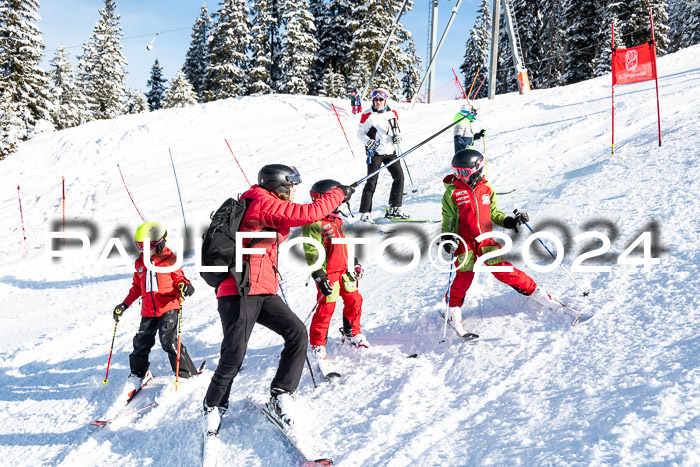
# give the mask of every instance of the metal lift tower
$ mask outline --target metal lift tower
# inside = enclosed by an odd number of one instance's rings
[[[517,81],[520,94],[526,93],[530,91],[529,79],[522,55],[515,17],[512,13],[510,5],[510,0],[493,0],[493,9],[492,40],[490,53],[491,59],[489,75],[489,89],[488,91],[489,99],[494,99],[496,90],[496,80],[498,57],[498,43],[500,19],[500,3],[503,2],[504,13],[509,36],[509,41],[511,45],[514,64],[517,72]]]

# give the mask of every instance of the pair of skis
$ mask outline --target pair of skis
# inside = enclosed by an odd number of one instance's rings
[[[136,396],[140,394],[143,390],[146,387],[155,379],[151,374],[151,377],[144,381],[129,395],[125,404],[113,417],[109,418],[99,419],[92,422],[91,425],[103,428],[119,419],[125,418],[154,406],[158,403],[154,401],[149,403],[140,405],[136,402]]]

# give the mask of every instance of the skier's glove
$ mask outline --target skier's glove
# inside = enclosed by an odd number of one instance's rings
[[[321,269],[313,272],[312,277],[316,283],[319,289],[324,296],[330,296],[333,292],[333,286],[328,280],[326,273]]]
[[[355,188],[349,185],[339,185],[338,188],[339,188],[344,192],[345,198],[344,202],[348,202],[355,191]]]
[[[181,299],[183,299],[186,297],[190,297],[195,291],[195,289],[192,284],[188,283],[180,283],[178,286],[180,293]]]
[[[373,139],[369,139],[366,144],[366,149],[370,151],[372,151],[378,147],[379,146],[379,142]]]
[[[393,136],[393,143],[396,144],[400,144],[402,140],[402,138],[400,134],[397,134]]]
[[[363,276],[364,271],[357,258],[355,257],[354,275],[356,281],[359,281]]]
[[[517,227],[529,221],[529,217],[527,213],[516,212],[514,217],[509,216],[504,219],[504,228],[515,230],[517,233],[518,231]]]
[[[482,130],[478,132],[474,135],[474,139],[475,141],[485,136],[485,129],[482,129]]]
[[[113,317],[116,322],[118,322],[124,312],[128,307],[129,306],[124,303],[120,303],[120,304],[116,306],[113,312]]]
[[[442,247],[444,251],[448,254],[453,254],[456,250],[459,243],[459,238],[453,235],[444,235],[442,242]]]

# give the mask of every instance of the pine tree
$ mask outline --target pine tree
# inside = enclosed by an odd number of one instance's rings
[[[51,92],[54,106],[51,112],[52,119],[54,124],[57,129],[63,129],[83,124],[91,119],[91,115],[88,109],[88,105],[87,100],[76,80],[73,69],[69,61],[65,46],[60,45],[57,49],[54,57],[51,62],[53,70],[51,74],[51,78],[53,85]]]
[[[625,47],[620,32],[620,19],[622,15],[622,2],[610,2],[606,0],[601,0],[598,13],[600,18],[599,25],[599,29],[595,41],[598,46],[594,63],[596,76],[601,76],[611,71],[612,49],[611,35],[612,33],[612,24],[615,23],[615,48]]]
[[[14,101],[13,96],[17,94],[13,88],[14,84],[3,77],[0,83],[0,161],[9,155],[16,151],[20,141],[25,139],[27,131],[26,123],[23,118],[24,113],[21,103]]]
[[[481,0],[481,4],[477,12],[477,16],[475,20],[474,26],[466,43],[466,47],[463,64],[459,68],[465,78],[464,85],[465,92],[467,93],[475,76],[479,73],[477,80],[480,84],[482,77],[488,75],[488,60],[490,49],[492,21],[491,22],[489,0]],[[488,83],[483,83],[487,86],[482,86],[479,94],[474,96],[474,99],[487,96]]]
[[[271,30],[276,29],[276,21],[272,14],[272,0],[253,0],[251,4],[251,12],[253,16],[251,28],[251,42],[250,47],[251,51],[250,76],[250,82],[248,90],[249,94],[266,94],[271,92],[272,88],[272,69],[273,65],[272,56],[272,37]]]
[[[119,24],[120,15],[116,14],[116,3],[112,0],[105,0],[105,8],[99,11],[100,18],[96,24],[88,41],[83,44],[83,55],[79,57],[79,74],[81,82],[85,83],[85,93],[94,117],[98,119],[106,119],[113,118],[123,113],[123,98],[125,94],[125,83],[126,77],[124,68],[127,62],[121,51],[121,45],[120,41],[122,34]]]
[[[311,11],[315,18],[315,23],[317,31],[316,36],[319,42],[319,50],[313,66],[312,75],[316,81],[326,74],[329,67],[341,74],[346,78],[349,71],[348,59],[354,26],[351,20],[351,3],[346,0],[311,0]]]
[[[320,81],[318,87],[318,96],[337,98],[345,98],[347,95],[347,91],[345,85],[345,80],[343,76],[339,71],[334,71],[330,66]]]
[[[599,28],[598,24],[600,20],[596,6],[597,0],[564,0],[562,7],[562,15],[567,26],[565,33],[567,48],[565,58],[565,71],[561,79],[561,84],[569,84],[586,80],[594,76],[594,62],[598,47],[590,39],[596,35]]]
[[[40,120],[50,120],[50,111],[52,107],[49,94],[49,76],[39,65],[42,59],[44,46],[41,33],[35,23],[40,19],[38,14],[39,4],[37,0],[4,0],[0,5],[0,74],[4,104],[4,111],[9,112],[0,128],[0,138],[7,142],[2,144],[6,148],[16,147],[16,141],[25,139],[34,131],[34,127]]]
[[[125,97],[124,106],[125,112],[128,114],[134,114],[147,112],[150,110],[147,98],[143,93],[137,90],[133,89],[127,89]]]
[[[406,55],[408,58],[412,65],[405,71],[401,80],[403,89],[403,96],[410,101],[418,90],[421,78],[421,60],[417,55],[414,42],[411,39],[406,48]]]
[[[216,14],[211,36],[207,52],[208,65],[205,74],[203,89],[203,98],[205,102],[244,95],[248,87],[248,69],[249,65],[247,55],[250,38],[250,24],[248,18],[248,9],[244,0],[223,0]]]
[[[630,0],[625,2],[626,8],[626,13],[623,17],[625,21],[621,22],[620,27],[623,40],[627,47],[634,47],[651,41],[651,28],[649,14],[649,8],[652,8],[657,56],[661,56],[667,53],[669,45],[669,28],[668,24],[669,20],[667,11],[668,3],[666,0]]]
[[[159,63],[158,59],[156,59],[154,65],[152,66],[150,78],[147,82],[149,90],[146,94],[150,110],[154,111],[162,108],[164,96],[166,79],[162,75],[163,70]]]
[[[211,22],[206,5],[205,3],[201,8],[200,16],[195,21],[192,32],[190,46],[187,52],[183,70],[189,82],[193,87],[199,99],[201,101],[204,77],[207,66],[207,36],[211,31]]]
[[[171,108],[191,106],[197,104],[197,96],[192,86],[188,81],[185,75],[182,71],[178,71],[174,78],[170,81],[170,88],[165,91],[165,97],[163,103],[164,108]]]
[[[289,94],[309,94],[309,81],[311,70],[318,48],[318,42],[315,36],[316,29],[314,23],[314,19],[309,9],[308,0],[287,0],[284,4],[282,15],[284,30],[282,37],[282,48],[279,59],[281,74],[280,80],[277,84],[277,91]]]
[[[538,68],[541,75],[540,86],[547,88],[560,85],[562,75],[565,73],[565,55],[567,46],[566,35],[566,24],[562,15],[563,3],[567,0],[544,0],[542,3],[542,8],[541,12],[543,25],[543,29],[540,38],[541,41],[540,48],[542,56],[542,61]]]
[[[669,14],[670,38],[669,52],[673,52],[700,43],[700,1],[694,0],[673,0],[669,2]]]

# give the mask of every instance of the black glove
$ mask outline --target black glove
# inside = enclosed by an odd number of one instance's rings
[[[124,303],[120,303],[120,304],[116,306],[113,312],[113,317],[116,322],[118,322],[124,312],[128,307],[129,306]]]
[[[399,134],[397,134],[393,136],[393,143],[396,144],[400,144],[402,140],[401,135]]]
[[[195,292],[195,288],[189,283],[180,283],[178,286],[180,293],[181,298],[183,299],[190,296]]]
[[[485,129],[483,129],[475,134],[474,135],[474,139],[475,141],[485,136]]]
[[[317,284],[318,288],[324,296],[330,296],[333,292],[333,287],[328,280],[326,273],[321,269],[313,272],[311,276]]]
[[[453,254],[456,250],[459,244],[459,238],[454,235],[445,235],[442,240],[442,247],[444,251],[448,254]],[[455,242],[454,243],[449,242]]]
[[[373,139],[371,139],[367,141],[366,146],[367,150],[372,151],[378,147],[379,146],[379,142]]]
[[[355,191],[355,188],[349,185],[339,185],[338,188],[339,188],[344,192],[345,196],[345,202],[348,202]]]
[[[364,271],[359,262],[357,258],[355,258],[354,274],[356,282],[357,281],[359,281],[363,276]]]
[[[508,229],[512,229],[518,232],[517,227],[529,221],[529,217],[527,213],[516,212],[514,217],[509,216],[504,219],[504,227]]]

